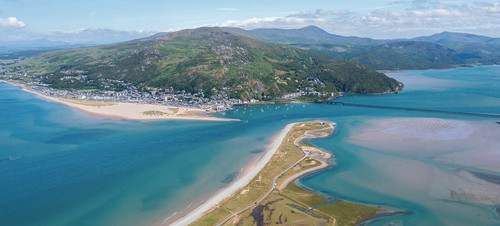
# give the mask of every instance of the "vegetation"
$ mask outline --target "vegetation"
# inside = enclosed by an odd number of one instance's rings
[[[147,38],[108,46],[71,49],[47,53],[12,66],[14,68],[22,68],[53,88],[66,89],[92,89],[121,91],[132,85],[142,90],[152,88],[182,90],[193,94],[203,89],[204,95],[209,97],[224,91],[232,98],[247,100],[251,99],[272,100],[285,94],[303,91],[330,94],[336,92],[361,93],[381,93],[398,91],[403,87],[399,82],[360,63],[351,61],[338,59],[286,45],[266,43],[253,39],[243,30],[219,28],[199,28],[165,34],[161,34]]]
[[[167,113],[160,111],[147,111],[143,112],[144,115],[153,116],[160,116],[167,115]]]
[[[340,58],[358,61],[369,67],[379,70],[414,69],[434,69],[447,68],[464,65],[491,64],[500,64],[500,39],[461,33],[455,33],[445,32],[425,37],[420,37],[408,40],[378,40],[367,38],[351,37],[347,37],[331,34],[317,27],[310,26],[299,29],[257,29],[249,31],[254,36],[266,41],[278,43],[284,43],[303,48],[307,48],[314,52]]]
[[[168,109],[174,113],[172,114],[177,114],[179,110],[179,108],[177,107],[172,107]]]
[[[337,219],[337,223],[340,225],[354,225],[362,219],[368,216],[375,216],[380,209],[380,208],[369,206],[362,205],[354,203],[338,200],[332,204],[326,205],[322,205],[318,207],[318,210],[333,217]]]
[[[81,105],[90,106],[98,107],[105,106],[111,106],[116,104],[117,103],[102,101],[97,101],[83,100],[73,99],[65,98],[64,101],[67,102],[68,102]]]
[[[314,225],[332,223],[340,219],[348,225],[375,214],[372,214],[380,209],[373,207],[369,207],[357,204],[344,202],[337,202],[340,204],[328,204],[326,208],[328,212],[324,212],[319,209],[312,208],[314,206],[326,202],[327,198],[320,196],[314,192],[308,191],[298,187],[291,181],[283,190],[274,189],[273,192],[257,205],[239,214],[228,221],[224,225],[259,225],[276,224],[299,225]],[[322,133],[330,134],[332,130],[317,122],[307,122],[296,124],[286,136],[283,142],[268,164],[264,168],[248,185],[238,191],[230,198],[218,204],[216,208],[206,214],[191,225],[215,225],[233,213],[250,205],[256,201],[271,188],[274,178],[290,166],[298,161],[303,155],[301,149],[293,143],[308,131],[315,130]],[[276,180],[277,188],[290,176],[319,165],[319,161],[311,158],[307,157]],[[346,207],[348,211],[338,211],[338,209]],[[355,215],[359,217],[355,222],[351,217]],[[310,143],[306,146],[312,146]]]

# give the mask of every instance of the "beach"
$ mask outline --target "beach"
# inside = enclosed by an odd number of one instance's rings
[[[228,198],[232,195],[237,191],[242,188],[246,185],[259,173],[270,160],[272,156],[276,153],[283,140],[290,130],[296,123],[291,123],[286,126],[273,140],[271,144],[267,150],[259,160],[254,164],[249,165],[249,168],[245,169],[246,174],[242,175],[228,186],[222,190],[217,193],[208,200],[192,211],[186,215],[169,225],[187,225],[191,223],[202,216],[206,212],[213,208],[220,202]],[[167,222],[163,222],[159,225],[166,225]]]
[[[187,225],[192,223],[210,211],[217,207],[225,200],[229,198],[236,198],[232,195],[248,185],[271,161],[270,161],[274,155],[281,155],[282,153],[278,151],[283,143],[288,134],[297,123],[290,123],[274,137],[266,152],[259,158],[251,162],[242,172],[238,179],[225,188],[221,190],[198,207],[194,209],[186,215],[178,218],[175,222],[171,223],[173,215],[168,217],[159,225]],[[274,179],[273,185],[268,192],[252,205],[242,209],[234,214],[238,214],[256,205],[266,198],[275,188],[279,188],[280,192],[289,183],[303,176],[327,167],[329,165],[328,160],[332,155],[312,146],[302,146],[301,141],[308,138],[320,138],[329,136],[334,129],[334,122],[326,128],[318,130],[308,131],[303,135],[294,140],[293,144],[298,147],[304,152],[304,156],[296,162],[292,164],[278,175]],[[296,171],[301,168],[299,165],[307,157],[320,162],[317,166],[304,170]],[[286,178],[285,181],[277,181],[278,178]],[[230,218],[231,216],[221,221],[224,222]],[[305,126],[303,124],[297,127]],[[290,176],[287,172],[291,172]],[[327,130],[331,130],[329,133]]]
[[[210,113],[203,109],[192,108],[161,105],[137,103],[114,102],[104,101],[97,101],[61,98],[49,96],[43,94],[30,89],[23,85],[6,81],[0,81],[11,85],[19,87],[26,92],[32,93],[46,100],[58,103],[63,104],[84,113],[100,117],[115,119],[136,120],[146,121],[149,120],[192,120],[215,121],[241,121],[237,119],[220,118],[209,116]]]

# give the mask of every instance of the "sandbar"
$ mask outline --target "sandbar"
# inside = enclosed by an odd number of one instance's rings
[[[203,215],[217,207],[222,202],[230,198],[237,192],[244,188],[271,162],[271,158],[276,155],[281,155],[278,151],[283,143],[288,134],[297,123],[289,124],[275,136],[267,150],[258,161],[254,161],[246,168],[238,179],[227,187],[221,190],[200,206],[171,224],[169,225],[187,225],[202,217]],[[222,223],[234,216],[247,209],[251,208],[259,203],[275,189],[279,186],[280,190],[290,182],[305,175],[327,167],[329,165],[327,160],[333,156],[315,147],[305,146],[301,144],[301,140],[308,138],[319,138],[328,136],[332,133],[326,130],[334,130],[334,123],[327,123],[328,127],[317,130],[313,133],[306,132],[306,133],[292,142],[304,152],[304,156],[294,163],[288,163],[291,165],[278,175],[274,177],[274,181],[266,194],[262,196],[253,204],[242,209],[218,223]],[[321,162],[321,165],[297,172],[293,172],[292,168],[297,167],[300,162],[308,157]],[[287,176],[286,182],[277,182],[277,179],[282,177],[287,172],[292,172],[292,174]],[[167,218],[162,225],[169,223]]]
[[[251,165],[252,168],[245,170],[245,174],[240,176],[238,179],[222,190],[217,193],[208,200],[192,211],[185,216],[179,219],[175,222],[169,225],[187,225],[200,218],[203,214],[211,209],[220,202],[228,198],[232,195],[237,191],[247,185],[265,166],[269,162],[271,158],[276,152],[281,144],[283,140],[290,130],[296,123],[289,124],[282,130],[279,133],[273,140],[270,146],[264,154],[258,161],[257,163]]]

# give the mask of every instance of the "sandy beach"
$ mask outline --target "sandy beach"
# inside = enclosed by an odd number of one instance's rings
[[[297,123],[290,123],[274,137],[266,152],[257,160],[252,161],[242,172],[239,178],[227,187],[222,189],[198,207],[194,209],[186,215],[178,219],[169,225],[187,225],[195,221],[208,211],[217,206],[220,202],[233,196],[235,192],[244,187],[266,166],[282,144],[286,136]],[[294,141],[294,144],[303,148],[311,154],[305,156],[292,166],[296,165],[308,156],[322,164],[295,174],[288,178],[279,186],[279,190],[283,189],[290,182],[303,176],[321,169],[328,167],[328,161],[333,155],[314,147],[305,147],[299,144],[301,140],[308,138],[319,138],[328,136],[330,133],[322,132],[312,134],[308,132]],[[161,225],[165,225],[169,223],[167,217]],[[330,125],[332,130],[334,128],[334,123]],[[289,170],[287,168],[282,174]]]
[[[192,211],[186,215],[169,225],[187,225],[191,223],[202,216],[206,212],[210,210],[220,202],[230,197],[237,191],[245,186],[261,171],[278,149],[286,135],[290,130],[296,123],[291,123],[286,126],[273,140],[271,144],[267,150],[264,154],[255,164],[251,164],[238,179],[222,190],[217,193],[208,200]],[[167,222],[162,222],[164,223],[160,225],[163,225]]]
[[[162,105],[135,103],[110,102],[60,98],[48,96],[29,89],[21,84],[17,84],[6,81],[0,81],[11,85],[19,87],[26,92],[32,93],[44,99],[65,105],[84,113],[96,116],[115,119],[138,120],[193,120],[216,121],[241,121],[237,119],[219,118],[210,116],[208,112],[202,109],[181,107]]]

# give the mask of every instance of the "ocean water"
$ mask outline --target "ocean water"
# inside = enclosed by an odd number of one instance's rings
[[[244,166],[264,150],[274,135],[288,123],[300,121],[321,119],[336,122],[338,127],[332,137],[311,141],[316,145],[334,154],[336,166],[301,179],[301,184],[334,199],[342,199],[373,205],[381,205],[398,209],[408,213],[372,220],[369,225],[500,225],[500,220],[493,210],[500,202],[498,185],[490,181],[500,175],[500,154],[495,148],[500,137],[500,131],[494,118],[318,104],[263,105],[239,107],[232,111],[219,113],[220,117],[239,118],[241,122],[154,121],[147,122],[105,119],[87,115],[62,105],[46,101],[9,85],[0,84],[0,225],[145,225],[161,222],[167,217],[184,215],[186,208],[196,205],[232,181]],[[343,97],[341,101],[403,107],[500,114],[500,66],[485,66],[445,70],[411,71],[389,74],[405,84],[404,92],[398,95],[358,96]]]

